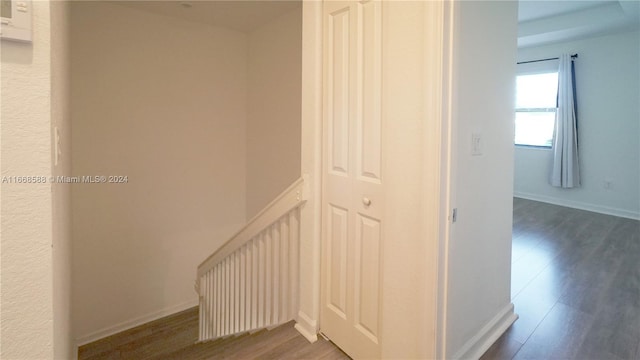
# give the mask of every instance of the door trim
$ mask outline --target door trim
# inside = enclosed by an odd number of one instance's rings
[[[322,130],[322,7],[322,1],[309,0],[303,1],[302,42],[302,82],[301,127],[301,172],[309,177],[309,197],[306,204],[301,208],[300,235],[300,244],[299,309],[295,327],[309,342],[316,342],[319,329],[320,285],[321,231],[321,222]]]
[[[439,165],[439,184],[440,196],[437,201],[440,210],[438,223],[440,230],[438,234],[437,251],[438,256],[437,267],[436,321],[435,348],[435,358],[447,359],[447,326],[448,278],[449,244],[452,222],[449,217],[455,204],[455,195],[451,183],[455,175],[453,147],[454,143],[453,98],[453,74],[454,60],[453,56],[454,26],[454,10],[455,4],[452,0],[439,3],[442,8],[440,17],[427,19],[427,24],[430,20],[437,23],[436,27],[442,31],[440,34],[435,35],[432,41],[440,41],[441,57],[442,61],[428,73],[435,74],[439,72],[441,75],[439,83],[433,86],[439,86],[441,94],[439,103],[435,105],[433,115],[441,119],[440,132],[441,136]],[[425,163],[425,170],[430,166]]]

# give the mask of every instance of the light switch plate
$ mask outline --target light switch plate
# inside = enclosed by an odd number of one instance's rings
[[[0,7],[0,17],[1,21],[0,30],[0,38],[3,40],[8,40],[24,42],[32,42],[32,4],[31,0],[2,0]]]
[[[473,156],[477,156],[482,155],[482,138],[480,133],[474,133],[472,134],[471,145],[471,153]]]

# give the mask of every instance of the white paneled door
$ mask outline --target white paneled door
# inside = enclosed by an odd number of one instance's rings
[[[383,211],[384,207],[382,163],[383,150],[381,136],[383,125],[381,113],[381,54],[382,35],[381,2],[373,1],[325,1],[323,11],[324,114],[323,125],[323,236],[321,331],[353,358],[376,358],[380,356],[381,332],[381,275]]]

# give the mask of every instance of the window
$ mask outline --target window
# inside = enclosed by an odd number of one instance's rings
[[[543,73],[517,76],[516,89],[515,145],[543,147],[551,147],[553,138],[555,123],[557,92],[558,76],[557,72]]]

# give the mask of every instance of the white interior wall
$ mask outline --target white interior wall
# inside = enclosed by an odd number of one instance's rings
[[[79,342],[83,343],[132,326],[198,304],[193,287],[196,266],[245,222],[247,36],[239,32],[176,19],[110,3],[74,2],[71,7],[72,124],[73,172],[76,176],[115,175],[129,176],[125,184],[74,184],[72,193],[73,215],[73,279],[74,327]]]
[[[477,358],[515,318],[510,300],[510,274],[513,172],[513,131],[517,22],[517,2],[462,1],[455,4],[453,38],[453,115],[452,205],[457,211],[457,220],[451,227],[448,252],[446,319],[446,358]],[[471,151],[472,133],[481,134],[481,155],[473,156]]]
[[[52,236],[52,189],[49,181],[38,184],[3,182],[0,189],[1,202],[0,279],[0,359],[52,359],[59,341],[64,342],[64,334],[54,336],[54,323],[64,311],[54,299],[53,284],[62,276],[63,270],[55,265],[60,258],[52,253],[52,242],[60,238]],[[32,5],[33,43],[20,43],[2,40],[1,47],[0,89],[1,93],[0,113],[1,177],[30,176],[43,176],[47,178],[52,175],[51,150],[52,99],[52,72],[59,68],[52,67],[51,55],[60,53],[60,43],[51,43],[56,13],[51,8],[49,2],[33,1]],[[58,120],[60,106],[52,116]]]
[[[249,33],[248,69],[247,148],[247,219],[251,218],[300,176],[301,123],[302,31],[302,6],[286,13]]]
[[[71,252],[71,184],[56,183],[52,185],[53,209],[53,307],[54,311],[53,316],[54,332],[53,347],[55,359],[72,359],[76,356],[72,329],[71,276],[72,263]],[[56,165],[55,144],[52,150],[53,176],[62,176],[71,174],[71,127],[69,94],[70,90],[69,35],[69,7],[66,1],[51,2],[51,65],[52,72],[51,85],[52,129],[51,142],[56,143],[56,128],[58,137],[58,157]]]
[[[574,189],[558,189],[549,185],[548,181],[552,150],[521,147],[515,148],[515,173],[514,196],[633,218],[640,218],[640,66],[640,39],[638,31],[633,31],[550,45],[519,49],[518,61],[555,57],[562,53],[579,53],[576,63],[579,145],[582,187]],[[610,188],[605,188],[605,181],[610,181]]]

